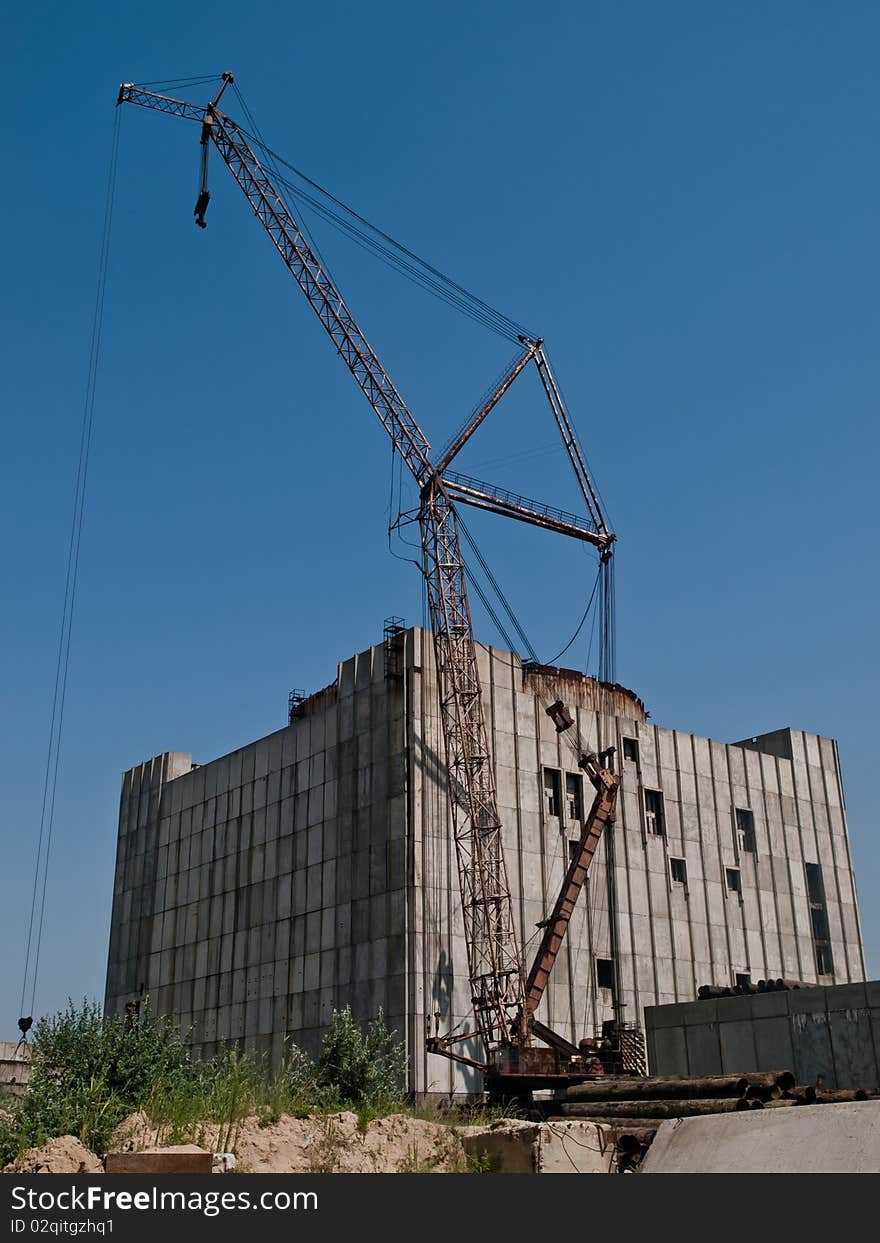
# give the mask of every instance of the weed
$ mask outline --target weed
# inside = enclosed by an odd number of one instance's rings
[[[322,1119],[321,1135],[313,1147],[309,1161],[309,1173],[334,1173],[339,1171],[341,1153],[344,1143],[336,1122],[333,1117],[328,1116]]]
[[[272,1069],[267,1060],[231,1047],[206,1062],[194,1059],[186,1041],[170,1021],[154,1017],[146,999],[136,1023],[121,1016],[104,1018],[96,1002],[83,1001],[35,1024],[30,1089],[25,1098],[4,1098],[0,1124],[0,1165],[10,1162],[24,1149],[40,1145],[53,1136],[73,1133],[95,1152],[106,1152],[114,1128],[128,1115],[142,1109],[156,1126],[156,1142],[203,1142],[212,1138],[217,1151],[235,1151],[242,1120],[256,1114],[266,1127],[286,1113],[299,1117],[331,1114],[347,1107],[358,1112],[363,1128],[371,1119],[403,1107],[404,1050],[381,1014],[362,1031],[348,1008],[334,1012],[317,1061],[289,1041],[279,1067]]]

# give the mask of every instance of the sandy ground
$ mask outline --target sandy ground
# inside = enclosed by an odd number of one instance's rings
[[[469,1166],[461,1140],[464,1135],[477,1135],[488,1130],[517,1128],[525,1124],[509,1119],[486,1126],[458,1127],[398,1114],[370,1122],[364,1130],[359,1129],[357,1116],[350,1111],[301,1119],[286,1115],[266,1126],[256,1117],[245,1119],[231,1136],[211,1123],[196,1129],[196,1142],[212,1152],[231,1147],[236,1153],[239,1172],[449,1172],[466,1170]],[[112,1137],[115,1151],[134,1151],[162,1144],[162,1135],[142,1113],[128,1118]]]
[[[245,1119],[232,1136],[211,1123],[196,1128],[196,1145],[213,1152],[225,1147],[236,1151],[238,1171],[259,1173],[388,1172],[455,1172],[469,1169],[461,1138],[530,1125],[514,1120],[503,1120],[484,1126],[459,1127],[396,1114],[372,1121],[361,1131],[355,1113],[345,1112],[299,1119],[286,1115],[266,1126],[256,1117]],[[3,1172],[60,1173],[101,1172],[101,1161],[72,1136],[52,1140],[41,1148],[23,1154]],[[143,1113],[130,1115],[113,1134],[111,1151],[129,1152],[166,1147],[162,1132]]]
[[[19,1155],[13,1163],[3,1168],[3,1173],[35,1174],[40,1173],[100,1173],[104,1169],[98,1157],[73,1136],[60,1136],[52,1139],[39,1148],[30,1149]]]

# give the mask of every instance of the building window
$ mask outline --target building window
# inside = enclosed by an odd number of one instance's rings
[[[821,975],[833,975],[834,971],[833,960],[829,943],[823,944],[819,942],[815,942],[817,969],[817,973]]]
[[[597,985],[601,988],[605,988],[613,990],[615,986],[614,977],[614,967],[613,960],[596,958],[596,971]]]
[[[572,821],[581,822],[583,818],[583,786],[580,774],[566,773],[566,799],[568,818]]]
[[[735,983],[738,988],[751,988],[751,975],[747,973],[736,973],[735,978]]]
[[[646,789],[644,793],[647,832],[661,836],[665,835],[665,815],[663,794],[659,791]]]
[[[670,858],[670,872],[672,881],[677,883],[686,884],[687,880],[686,860],[679,858]]]
[[[754,817],[753,812],[747,809],[735,808],[736,826],[738,833],[740,848],[745,853],[755,853],[756,847],[755,840]]]
[[[741,886],[741,875],[739,869],[728,868],[726,871],[726,881],[728,892],[740,895],[742,891]]]
[[[623,756],[624,760],[629,762],[638,763],[639,757],[639,745],[636,739],[623,737]]]
[[[569,863],[572,863],[580,851],[581,839],[569,839],[568,844]]]
[[[544,768],[543,773],[544,784],[545,804],[547,815],[559,818],[561,810],[561,775],[560,770],[549,768]]]
[[[822,869],[819,864],[806,863],[805,868],[817,973],[821,975],[832,975],[834,971]]]

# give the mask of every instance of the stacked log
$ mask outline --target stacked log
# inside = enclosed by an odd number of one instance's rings
[[[609,1109],[605,1116],[614,1116],[673,1117],[732,1111],[736,1108],[750,1108],[748,1102],[768,1100],[781,1096],[795,1086],[795,1076],[789,1071],[775,1071],[721,1076],[679,1077],[606,1077],[574,1085],[567,1090],[564,1098],[552,1104],[565,1109],[565,1116],[588,1116],[591,1109],[600,1107]],[[665,1111],[646,1108],[649,1104],[670,1107]],[[611,1105],[620,1105],[618,1110],[611,1109]]]
[[[818,1081],[816,1086],[798,1086],[791,1070],[727,1075],[681,1077],[665,1076],[605,1076],[570,1086],[563,1096],[546,1103],[542,1111],[545,1117],[591,1120],[603,1124],[616,1148],[619,1170],[637,1168],[662,1120],[771,1108],[788,1108],[804,1105],[858,1101],[880,1096],[880,1090],[866,1089],[825,1090]]]
[[[729,986],[703,985],[699,987],[697,997],[701,1000],[713,999],[737,995],[751,995],[773,991],[786,991],[814,987],[819,987],[797,980],[778,978],[776,979],[760,979],[755,984],[745,983]]]

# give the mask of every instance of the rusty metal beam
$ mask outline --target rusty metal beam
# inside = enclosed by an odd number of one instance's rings
[[[527,347],[522,356],[511,365],[491,395],[473,415],[451,444],[444,452],[436,466],[437,473],[442,475],[446,468],[475,432],[524,368],[535,356],[542,343],[540,339],[533,342],[523,338],[523,342]]]
[[[469,505],[587,542],[604,552],[608,549],[615,538],[613,534],[598,533],[590,520],[572,514],[502,489],[493,489],[491,485],[449,471],[442,479],[443,487],[451,497]]]
[[[541,941],[525,985],[525,1014],[526,1026],[540,1003],[550,975],[563,942],[578,898],[587,877],[589,867],[606,824],[613,819],[620,777],[608,768],[599,768],[593,757],[584,757],[583,765],[596,790],[596,796],[583,828],[577,851],[570,862],[552,913],[545,924]]]
[[[567,1056],[573,1057],[580,1056],[580,1051],[578,1047],[536,1019],[532,1018],[531,1025],[531,1031],[534,1036],[550,1047]]]
[[[550,367],[548,358],[543,348],[539,348],[535,354],[536,363],[545,391],[561,436],[590,514],[594,521],[597,532],[604,535],[610,535],[602,510],[598,495],[593,484],[573,427],[568,416],[563,399]]]

